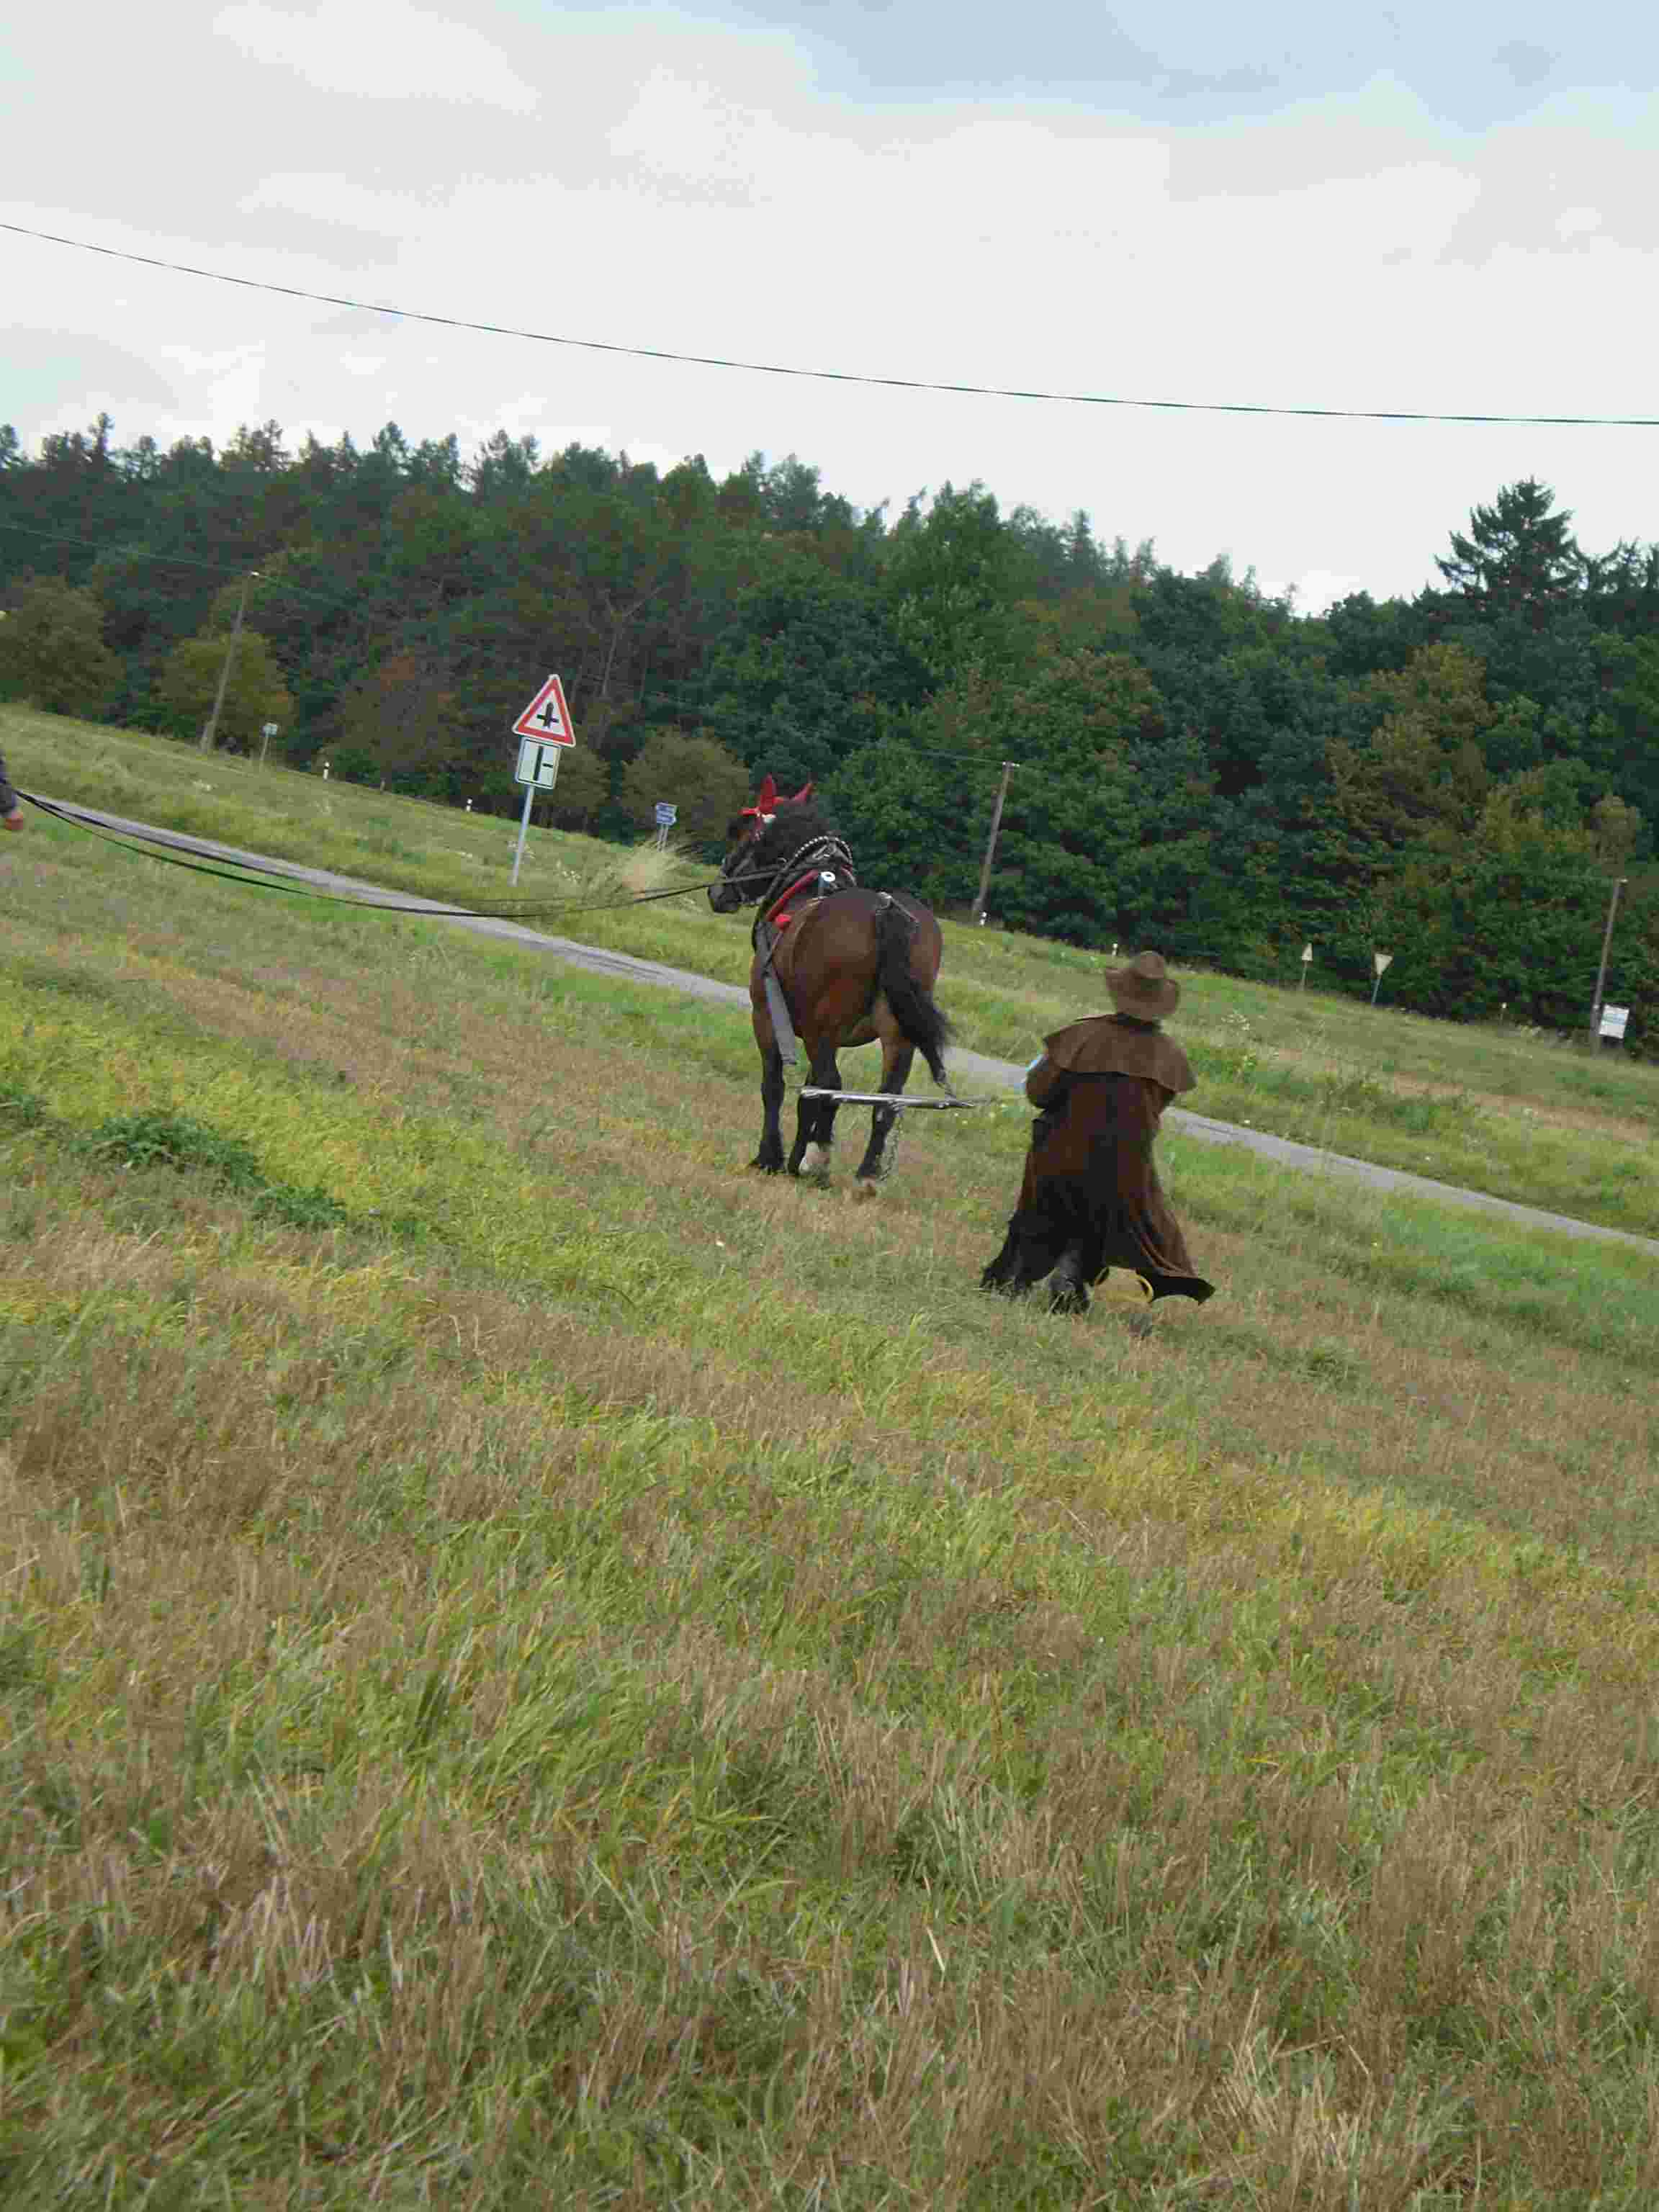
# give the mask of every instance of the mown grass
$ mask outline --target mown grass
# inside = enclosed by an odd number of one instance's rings
[[[1517,1234],[1171,1139],[1168,1179],[1218,1299],[1133,1337],[1108,1304],[1079,1326],[981,1298],[972,1285],[1012,1195],[1024,1122],[1015,1111],[911,1129],[878,1203],[743,1175],[754,1133],[753,1054],[739,1012],[625,989],[431,924],[289,907],[35,833],[6,851],[7,980],[0,1021],[0,2197],[18,2204],[1255,2207],[1646,2206],[1656,2196],[1659,1588],[1659,1273],[1644,1254]]]
[[[1202,973],[1185,977],[1178,1026],[1200,1081],[1193,1105],[1208,1115],[1393,1167],[1650,1236],[1659,1235],[1659,1070],[1607,1050],[1597,1059],[1513,1029],[1429,1021],[1317,991],[1280,990]],[[455,902],[506,898],[515,823],[456,811],[100,727],[0,708],[0,746],[27,787]],[[942,994],[965,1046],[1024,1062],[1042,1035],[1103,1001],[1098,952],[949,923]],[[617,849],[550,830],[532,831],[519,890],[528,899],[577,900],[585,910],[548,914],[544,927],[737,983],[747,975],[747,932],[696,898],[620,912],[586,909],[621,892]],[[1301,946],[1287,942],[1287,987]]]

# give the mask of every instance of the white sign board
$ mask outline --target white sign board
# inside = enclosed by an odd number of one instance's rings
[[[1379,977],[1385,972],[1394,957],[1392,952],[1373,951],[1374,973]]]
[[[1300,956],[1301,962],[1305,964],[1311,963],[1313,957],[1313,948],[1311,944],[1306,944]]]
[[[279,726],[275,721],[267,721],[262,727],[262,735],[268,739],[278,733]]]
[[[1604,1004],[1601,1009],[1600,1036],[1617,1041],[1624,1040],[1630,1011],[1628,1007]]]
[[[546,743],[563,746],[574,744],[574,733],[559,675],[550,674],[512,726],[513,733],[521,738],[533,738]]]
[[[559,755],[557,745],[527,737],[520,741],[515,779],[519,783],[544,789],[553,787],[556,779]]]
[[[660,828],[665,829],[675,825],[677,819],[677,807],[674,803],[657,802],[654,809],[656,823]]]

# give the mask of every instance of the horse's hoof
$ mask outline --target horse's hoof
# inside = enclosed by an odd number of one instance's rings
[[[772,1159],[757,1155],[749,1164],[751,1170],[767,1174],[776,1174],[781,1172],[783,1164],[781,1159]]]
[[[852,1195],[856,1200],[871,1200],[878,1195],[879,1186],[878,1180],[872,1177],[859,1177],[854,1180],[852,1188]]]

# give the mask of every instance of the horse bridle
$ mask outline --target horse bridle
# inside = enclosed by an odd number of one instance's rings
[[[721,867],[721,879],[733,883],[757,882],[764,884],[765,890],[743,896],[741,903],[767,905],[775,895],[815,866],[822,869],[827,862],[836,865],[836,871],[856,885],[856,876],[851,852],[840,836],[824,832],[805,842],[781,863],[740,875],[732,873],[733,864],[758,841],[753,836],[732,850]]]

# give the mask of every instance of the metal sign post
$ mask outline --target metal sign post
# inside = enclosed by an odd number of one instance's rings
[[[556,786],[560,755],[558,744],[526,737],[520,743],[515,780],[525,787],[525,796],[511,877],[512,885],[517,886],[532,802],[538,790],[552,790]]]
[[[1304,946],[1300,957],[1300,974],[1298,984],[1298,991],[1305,988],[1308,970],[1313,958],[1313,948],[1311,943],[1307,943]]]
[[[1372,955],[1376,978],[1371,996],[1370,1004],[1375,1006],[1382,977],[1395,957],[1391,952],[1374,951]]]
[[[265,763],[270,739],[278,733],[279,726],[275,721],[267,721],[262,726],[262,735],[263,740],[259,764],[263,767]]]
[[[659,850],[665,849],[669,830],[675,825],[677,819],[677,806],[675,803],[658,802],[655,806],[654,812],[657,827],[656,846]]]
[[[550,673],[512,725],[512,732],[521,739],[514,779],[526,787],[511,878],[514,887],[517,885],[533,797],[538,789],[551,791],[556,784],[560,749],[575,744],[574,727],[559,675]]]

